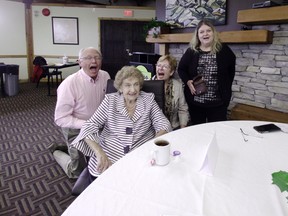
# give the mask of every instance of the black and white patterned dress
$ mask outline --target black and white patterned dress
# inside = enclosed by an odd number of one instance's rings
[[[201,50],[199,52],[199,58],[198,65],[197,69],[198,73],[203,75],[203,79],[206,81],[206,85],[208,90],[205,94],[197,96],[194,96],[194,101],[201,104],[219,104],[221,103],[221,99],[219,94],[218,83],[217,71],[218,71],[216,59],[216,54],[211,54],[210,52],[206,52]]]

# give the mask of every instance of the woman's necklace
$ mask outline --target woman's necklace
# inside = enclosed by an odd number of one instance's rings
[[[132,117],[135,111],[136,106],[136,102],[132,105],[128,104],[130,103],[125,103],[125,106],[127,110],[130,117]]]

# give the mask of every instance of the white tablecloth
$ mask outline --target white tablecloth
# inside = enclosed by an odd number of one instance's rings
[[[177,150],[181,152],[180,156],[175,157],[171,155],[171,162],[166,166],[151,166],[150,162],[153,140],[149,141],[134,151],[128,154],[108,169],[85,190],[67,209],[62,215],[67,216],[77,215],[90,216],[193,216],[197,215],[214,216],[275,216],[288,215],[288,204],[285,193],[281,193],[278,187],[272,183],[272,173],[280,170],[288,171],[288,133],[276,132],[259,134],[253,130],[253,126],[263,124],[268,122],[246,121],[225,121],[194,126],[172,132],[162,137],[171,142],[171,152]],[[219,150],[216,167],[212,177],[199,172],[208,145],[215,133]],[[241,128],[252,136],[245,136],[249,140],[244,142],[240,129]],[[287,131],[288,124],[274,123]]]

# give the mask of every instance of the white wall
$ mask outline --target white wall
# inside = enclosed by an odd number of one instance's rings
[[[100,44],[99,19],[102,18],[140,20],[149,20],[155,16],[155,10],[150,8],[131,8],[134,12],[134,16],[131,18],[124,17],[123,13],[126,8],[122,7],[115,8],[115,7],[100,8],[82,7],[47,6],[38,4],[32,6],[32,18],[34,55],[52,56],[46,60],[50,63],[60,63],[60,56],[66,55],[72,57],[71,60],[77,58],[79,50],[84,47],[92,46],[99,48]],[[1,30],[0,37],[0,43],[1,47],[0,52],[0,62],[3,62],[7,64],[18,64],[20,69],[19,79],[28,80],[27,63],[27,58],[19,57],[19,55],[27,55],[26,46],[25,19],[25,7],[24,3],[18,2],[6,1],[0,0],[0,26]],[[52,29],[52,16],[61,17],[77,17],[79,26],[79,45],[59,45],[53,44]],[[70,67],[72,68],[63,69],[63,76],[66,77],[77,69],[76,67]],[[42,8],[48,8],[51,12],[49,16],[42,15]],[[11,56],[8,58],[4,55]]]
[[[0,30],[1,28],[0,39],[0,62],[3,62],[7,64],[19,64],[19,77],[22,79],[28,79],[27,66],[27,58],[25,57],[9,58],[5,58],[1,57],[6,55],[13,56],[13,55],[18,56],[26,56],[27,52],[26,49],[25,16],[25,7],[24,3],[5,1],[1,0],[0,3]]]
[[[100,18],[116,18],[125,19],[124,14],[123,16],[124,9],[106,8],[92,8],[60,7],[53,6],[47,7],[51,11],[50,16],[42,16],[42,9],[46,7],[43,6],[32,6],[33,14],[33,26],[34,48],[35,55],[56,55],[61,56],[65,55],[70,56],[77,56],[80,49],[84,47],[92,46],[100,49],[100,35],[99,28]],[[65,45],[53,44],[52,29],[52,16],[57,17],[78,17],[79,33],[79,45]],[[146,20],[150,19],[155,16],[155,10],[133,10],[135,15],[131,18],[125,18],[127,19],[131,19]],[[73,68],[62,69],[64,78],[65,77],[74,72],[75,72],[75,67]],[[62,60],[58,58],[59,59],[47,59],[48,61],[53,62],[58,62]]]

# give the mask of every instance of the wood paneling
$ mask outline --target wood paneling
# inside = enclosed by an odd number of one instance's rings
[[[273,32],[266,30],[249,30],[245,31],[233,31],[221,32],[219,33],[221,41],[224,43],[272,43],[272,40]],[[179,33],[175,34],[162,34],[157,38],[153,38],[153,37],[149,35],[145,40],[149,43],[188,43],[190,42],[192,37],[192,33]]]
[[[238,11],[237,22],[237,23],[246,24],[264,24],[283,23],[287,23],[288,21],[288,6],[276,6],[278,7],[260,8],[256,9],[242,10]]]
[[[247,105],[243,104],[237,104],[236,106],[232,108],[230,118],[232,120],[255,120],[266,121],[279,122],[288,123],[288,114],[283,112],[273,110],[269,110],[269,109],[252,106]]]
[[[0,55],[0,58],[27,58],[27,55]]]
[[[189,43],[192,37],[192,33],[177,33],[175,34],[160,34],[159,37],[155,38],[152,37],[152,35],[148,35],[146,39],[146,42],[151,43]]]
[[[32,78],[33,68],[33,57],[34,53],[33,38],[32,19],[32,13],[31,4],[28,4],[27,2],[25,9],[25,19],[26,37],[27,56],[27,60],[28,78],[30,79]]]
[[[220,32],[220,39],[225,43],[263,43],[267,44],[272,43],[273,37],[273,32],[266,30],[249,30],[245,31],[234,31],[224,32]]]

